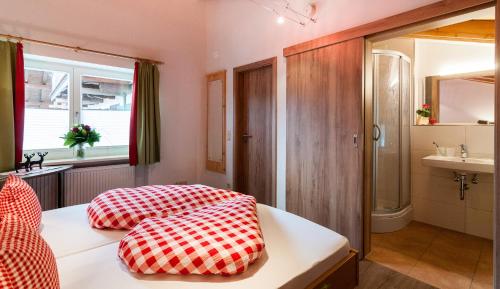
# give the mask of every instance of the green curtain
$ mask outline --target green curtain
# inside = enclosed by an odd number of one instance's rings
[[[0,41],[0,132],[0,172],[12,170],[15,162],[15,145],[14,122],[14,102],[16,55],[16,44],[6,41]]]
[[[138,164],[143,165],[153,164],[160,161],[160,120],[159,97],[159,71],[156,65],[150,63],[142,62],[138,65],[137,78],[137,93],[136,97],[137,109],[137,148]]]

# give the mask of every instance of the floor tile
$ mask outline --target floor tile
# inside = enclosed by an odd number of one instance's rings
[[[440,288],[467,289],[472,288],[481,289],[485,288],[492,289],[493,277],[493,250],[492,241],[454,231],[412,221],[408,226],[397,232],[378,234],[372,234],[372,252],[368,255],[367,259],[426,283]]]
[[[463,276],[462,274],[444,269],[443,267],[428,263],[424,261],[419,261],[411,271],[408,275],[413,278],[443,289],[468,289],[471,284],[471,277]]]
[[[417,263],[418,259],[400,252],[390,250],[386,250],[379,248],[373,248],[371,253],[367,257],[367,259],[385,266],[395,271],[399,272],[403,274],[408,274],[415,265]]]
[[[481,253],[481,255],[474,274],[471,288],[486,288],[493,289],[493,245],[491,240],[485,240]]]
[[[493,285],[492,284],[488,284],[484,283],[473,282],[470,288],[473,289],[493,289]]]
[[[394,271],[384,266],[370,261],[365,260],[360,262],[360,277],[358,289],[402,289],[400,288],[409,289],[436,289],[435,287],[400,273]]]

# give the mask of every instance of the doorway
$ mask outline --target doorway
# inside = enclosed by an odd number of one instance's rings
[[[235,123],[234,132],[234,150],[233,154],[234,164],[234,184],[235,190],[255,197],[259,203],[276,207],[276,94],[277,72],[277,57],[238,67],[234,69],[234,119]]]
[[[367,37],[365,56],[366,62],[365,118],[366,144],[370,149],[365,158],[367,181],[365,194],[370,198],[367,222],[369,230],[365,232],[365,246],[369,244],[367,259],[415,279],[440,288],[493,288],[493,256],[494,192],[493,173],[494,145],[495,56],[495,7],[472,11]],[[490,170],[483,170],[469,167],[445,166],[428,161],[434,159],[469,161],[475,158],[490,163]],[[410,70],[405,70],[401,55],[408,59]],[[395,107],[383,112],[384,100]],[[411,88],[405,97],[401,94],[407,86]],[[406,100],[404,107],[407,111],[402,110],[401,100]],[[397,138],[403,130],[407,137]],[[380,178],[384,174],[390,174],[390,179]],[[401,179],[402,174],[408,176],[407,182]],[[406,86],[402,84],[404,79],[410,79]],[[469,33],[472,28],[476,34]],[[389,121],[379,118],[385,116]],[[391,130],[393,124],[397,130]],[[482,219],[476,218],[481,213]]]

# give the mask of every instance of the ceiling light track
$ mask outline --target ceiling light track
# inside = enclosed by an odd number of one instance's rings
[[[313,16],[308,16],[295,9],[291,7],[290,2],[286,0],[282,0],[285,2],[285,9],[288,10],[293,13],[313,23],[317,23],[317,19],[312,17]],[[311,8],[311,15],[314,15],[316,11],[316,5],[314,4],[309,4]]]
[[[278,17],[277,21],[279,24],[283,23],[283,19],[293,22],[304,27],[306,26],[306,20],[313,23],[317,23],[317,19],[308,16],[295,9],[290,5],[289,1],[284,0],[284,4],[282,8],[283,9],[288,11],[297,17],[297,19],[289,16],[284,13],[280,13],[277,9],[266,5],[258,1],[254,0],[248,0],[255,4],[273,13]],[[311,15],[314,14],[316,10],[316,6],[314,4],[310,4],[312,11]]]

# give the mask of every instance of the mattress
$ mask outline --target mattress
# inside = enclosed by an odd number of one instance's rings
[[[264,255],[249,267],[248,271],[242,274],[229,277],[213,276],[183,276],[162,274],[158,275],[139,275],[130,273],[117,256],[118,242],[126,231],[103,231],[91,229],[88,224],[85,211],[86,205],[72,207],[44,212],[42,234],[57,255],[57,261],[62,289],[149,289],[171,289],[242,288],[302,288],[314,280],[349,254],[350,247],[346,238],[328,229],[297,216],[265,205],[258,204],[257,210],[266,246]]]
[[[88,221],[86,212],[87,204],[52,210],[42,212],[41,236],[45,239],[52,249],[56,258],[63,257],[118,242],[123,238],[128,231],[120,230],[100,230],[91,228]]]

